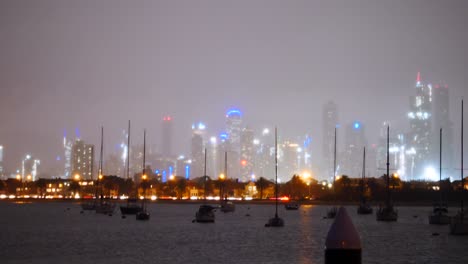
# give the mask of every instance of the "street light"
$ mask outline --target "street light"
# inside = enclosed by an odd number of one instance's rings
[[[75,174],[74,177],[74,178],[77,182],[80,178],[80,175],[79,174]]]
[[[225,176],[222,172],[219,177],[220,180],[224,180],[225,178]]]

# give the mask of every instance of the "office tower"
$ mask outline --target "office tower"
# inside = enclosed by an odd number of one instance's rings
[[[432,136],[432,124],[433,120],[432,111],[432,86],[424,84],[421,80],[420,73],[418,72],[416,81],[415,92],[415,96],[411,96],[410,101],[410,111],[408,115],[410,125],[410,129],[408,141],[408,147],[414,149],[414,163],[415,165],[413,173],[416,178],[420,178],[424,177],[424,172],[431,163],[431,145],[433,139]]]
[[[228,177],[231,178],[239,178],[240,174],[240,166],[241,168],[240,159],[240,143],[242,120],[242,112],[238,109],[230,109],[226,114],[226,135],[224,149],[222,153],[217,154],[224,156],[224,151],[228,152],[228,163],[227,161]],[[218,159],[218,164],[220,159],[224,163],[224,162],[224,158]],[[223,164],[219,167],[224,169],[224,164]]]
[[[356,121],[351,123],[346,126],[345,134],[344,151],[342,166],[342,173],[351,177],[360,177],[362,173],[362,155],[363,147],[367,146],[365,135],[365,127],[360,121]]]
[[[334,155],[335,129],[338,124],[338,114],[337,105],[331,101],[324,105],[323,109],[322,124],[322,155],[323,165],[322,170],[324,173],[325,178],[333,177],[334,173],[333,169],[334,165]]]
[[[84,140],[77,139],[73,145],[71,152],[71,170],[73,178],[78,177],[81,179],[92,179],[94,162],[94,145],[90,144],[85,144]]]
[[[162,122],[161,145],[161,154],[162,154],[164,158],[169,158],[173,156],[172,150],[173,130],[173,121],[172,117],[168,116],[164,116]]]
[[[241,133],[240,146],[241,144],[241,153],[240,157],[241,167],[241,177],[242,181],[249,181],[254,173],[253,168],[254,170],[254,133],[252,129],[248,128],[244,128]]]
[[[195,178],[203,176],[204,170],[204,147],[205,149],[204,139],[206,130],[206,126],[200,122],[199,123],[193,124],[192,127],[191,150],[191,168],[190,175]]]
[[[35,159],[30,155],[28,153],[22,161],[22,171],[21,175],[23,181],[33,181],[37,180],[40,162],[38,159]]]

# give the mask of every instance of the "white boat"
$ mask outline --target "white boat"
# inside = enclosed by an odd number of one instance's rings
[[[285,223],[283,219],[278,216],[278,178],[277,174],[278,166],[278,161],[277,140],[277,130],[275,126],[275,199],[275,215],[274,217],[269,219],[267,223],[266,222],[265,227],[283,227]]]
[[[433,210],[432,211],[428,217],[429,223],[429,224],[442,225],[446,225],[450,223],[450,219],[448,215],[448,206],[442,202],[442,188],[441,184],[442,178],[442,127],[440,130],[440,135],[439,162],[439,192],[440,196],[439,203],[434,204]]]
[[[450,233],[453,235],[468,235],[468,215],[465,211],[464,206],[463,195],[465,191],[464,184],[464,179],[463,175],[464,171],[463,160],[463,151],[464,145],[463,138],[464,140],[463,133],[464,129],[463,122],[463,99],[461,105],[461,179],[462,197],[460,210],[457,215],[456,215],[450,219]]]
[[[366,150],[364,146],[363,155],[363,168],[362,172],[361,189],[361,196],[360,203],[357,209],[357,213],[360,214],[371,214],[374,212],[373,211],[372,207],[368,204],[364,194],[365,192],[365,164]]]
[[[389,184],[390,186],[389,164],[390,166],[389,159],[389,126],[387,126],[387,164],[386,162],[387,170],[386,179],[387,183],[386,184],[387,196],[386,201],[384,207],[380,206],[379,209],[376,214],[376,220],[379,221],[386,221],[388,222],[393,221],[397,221],[398,217],[398,214],[397,210],[395,210],[391,201],[390,193],[390,189]]]

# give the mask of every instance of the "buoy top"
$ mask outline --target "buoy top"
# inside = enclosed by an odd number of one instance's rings
[[[340,207],[335,219],[329,231],[327,236],[325,245],[327,249],[361,249],[361,244],[360,237],[351,220],[345,208],[344,207]]]

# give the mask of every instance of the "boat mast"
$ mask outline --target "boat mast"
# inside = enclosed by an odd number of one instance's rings
[[[204,156],[204,182],[203,180],[204,184],[204,200],[206,203],[206,194],[207,190],[206,185],[206,177],[207,179],[206,170],[207,154],[207,150],[205,147]]]
[[[386,165],[387,183],[387,207],[390,206],[390,189],[389,187],[390,183],[389,166],[390,165],[389,160],[389,124],[387,127],[387,160]]]
[[[364,198],[365,180],[365,167],[366,153],[366,149],[364,146],[363,153],[363,164],[362,177],[361,194],[362,198],[361,196],[362,201]]]
[[[277,149],[277,129],[275,126],[275,194],[276,200],[275,198],[276,203],[275,210],[275,218],[278,218],[278,187],[277,170],[278,165],[277,156],[278,158]]]
[[[442,177],[442,128],[440,128],[440,132],[439,139],[440,137],[439,148],[439,185],[440,203],[441,203],[440,206],[442,206],[442,183],[441,185]]]
[[[462,222],[463,220],[463,206],[463,201],[464,183],[464,179],[463,174],[464,170],[463,161],[463,151],[464,145],[463,138],[464,140],[463,133],[464,132],[463,115],[464,111],[463,106],[463,100],[462,98],[461,110],[462,114],[461,112],[461,175],[462,193],[461,206]]]
[[[126,175],[128,181],[129,178],[129,162],[130,156],[129,158],[130,150],[130,119],[128,122],[128,127],[127,144],[127,166],[126,170],[127,168]]]
[[[142,180],[145,181],[145,162],[146,162],[145,158],[146,154],[146,129],[144,129],[144,133],[143,156],[143,165],[142,176]],[[145,205],[146,187],[146,183],[143,183],[143,199],[142,203],[143,205],[143,209],[145,209]]]
[[[98,180],[98,184],[99,186],[99,182],[103,176],[103,125],[101,128],[101,141],[100,152],[99,169]],[[103,197],[103,193],[102,186],[100,186],[100,192],[101,200]]]
[[[337,144],[337,129],[335,126],[334,137],[334,159],[333,176],[333,194],[335,191],[335,186],[336,170],[336,160],[337,152],[336,154]]]
[[[225,151],[225,157],[224,172],[225,179],[227,180],[227,151]],[[223,180],[221,187],[222,185],[222,195],[225,196],[225,183]],[[224,199],[222,198],[224,197],[220,197],[220,200]]]

